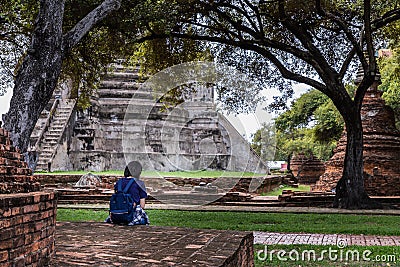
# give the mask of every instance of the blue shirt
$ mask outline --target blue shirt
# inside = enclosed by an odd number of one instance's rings
[[[117,191],[118,187],[117,183],[122,182],[122,188],[123,190],[128,183],[130,179],[134,179],[136,181],[134,182],[133,182],[130,188],[127,193],[131,195],[133,199],[136,204],[140,204],[140,199],[145,198],[147,198],[148,195],[147,194],[144,182],[140,180],[133,178],[121,178],[114,186],[115,191]]]

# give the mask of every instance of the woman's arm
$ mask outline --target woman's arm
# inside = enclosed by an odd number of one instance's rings
[[[143,210],[145,207],[145,198],[141,198],[140,201],[140,205]]]

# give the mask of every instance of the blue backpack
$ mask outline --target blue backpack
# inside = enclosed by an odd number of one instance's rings
[[[117,192],[112,195],[110,201],[110,218],[112,223],[119,224],[127,224],[134,220],[133,219],[135,211],[133,206],[134,202],[130,194],[127,193],[134,181],[134,179],[130,179],[128,183],[122,191],[122,182],[121,180],[117,182],[118,185]]]

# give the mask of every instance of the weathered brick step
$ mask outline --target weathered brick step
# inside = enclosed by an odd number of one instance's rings
[[[51,158],[52,154],[53,153],[48,153],[44,154],[40,153],[39,155],[40,159],[39,158],[38,162],[42,162],[43,159],[43,162],[46,158],[47,159]]]
[[[63,127],[64,129],[64,126],[60,124],[52,124],[52,126],[48,129],[51,130],[62,130]]]
[[[63,119],[69,117],[70,112],[69,110],[67,111],[60,111],[56,113],[55,118],[58,119]]]
[[[45,144],[44,144],[41,150],[43,152],[53,152],[53,147],[49,145]]]
[[[39,154],[40,161],[39,159],[38,164],[44,164],[48,162],[51,158],[52,154],[47,154],[45,155]]]
[[[57,121],[53,122],[58,125],[66,125],[64,124],[68,121],[69,117],[69,116],[59,116],[55,117],[55,119]]]
[[[136,93],[134,92],[143,84],[133,81],[122,81],[118,82],[112,81],[104,81],[100,83],[100,87],[98,89],[99,96],[104,97],[111,95],[115,96],[116,95],[120,95],[125,97],[130,96],[131,96]]]
[[[211,204],[214,204],[212,205],[231,206],[239,206],[258,207],[282,207],[282,203],[280,202],[254,202],[244,201],[246,202],[241,201],[237,202],[231,201],[222,202],[224,201],[217,201]]]
[[[42,144],[44,145],[48,145],[46,146],[51,147],[51,151],[53,151],[55,146],[58,142],[58,139],[43,139]],[[50,152],[50,149],[49,150]]]
[[[69,116],[70,110],[71,109],[67,109],[65,110],[58,110],[56,114],[55,113],[55,118],[61,118]]]
[[[38,153],[41,155],[51,155],[53,151],[54,150],[42,150]]]
[[[47,170],[48,167],[48,163],[43,161],[39,162],[38,161],[36,168],[38,170]]]
[[[45,134],[44,138],[42,139],[45,140],[58,140],[58,139],[60,135],[58,134]]]
[[[195,229],[169,227],[143,226],[128,227],[124,226],[110,225],[103,223],[57,223],[56,239],[57,249],[50,266],[61,266],[66,267],[75,266],[253,266],[254,259],[253,248],[253,233],[241,232]]]
[[[48,130],[48,131],[45,136],[60,136],[61,132],[62,134],[62,129],[52,129]]]
[[[127,81],[128,80],[136,81],[140,78],[138,73],[136,72],[111,72],[107,74],[107,79]]]

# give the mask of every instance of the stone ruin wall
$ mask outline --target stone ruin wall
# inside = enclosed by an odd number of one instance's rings
[[[52,170],[76,170],[99,171],[114,169],[124,169],[126,161],[137,160],[141,162],[144,168],[148,170],[171,171],[180,170],[217,169],[266,173],[269,169],[260,160],[244,139],[225,118],[216,112],[211,88],[203,88],[201,92],[191,98],[189,102],[174,108],[172,112],[168,113],[158,112],[162,105],[155,102],[152,92],[139,90],[141,85],[137,70],[128,69],[116,66],[114,72],[109,73],[103,80],[98,90],[98,95],[92,98],[92,107],[84,111],[76,111],[74,120],[70,120],[73,125],[73,131],[63,135],[62,144],[59,145],[52,164]],[[132,139],[127,150],[123,145],[123,134],[130,134]],[[127,113],[126,112],[133,96],[137,100]],[[134,118],[124,125],[125,115]],[[212,142],[211,146],[206,142]]]
[[[184,188],[191,188],[195,186],[198,186],[203,183],[206,184],[212,183],[218,179],[236,179],[237,183],[228,192],[254,193],[258,194],[267,193],[279,187],[283,183],[284,176],[276,175],[277,176],[231,178],[227,177],[211,178],[187,178],[165,177],[165,181],[170,182],[179,187]],[[40,184],[46,187],[57,188],[71,188],[78,182],[82,175],[58,175],[36,174],[35,179],[40,182]],[[118,176],[102,175],[97,177],[102,181],[96,188],[113,189],[116,181],[121,177]],[[154,178],[146,177],[140,178],[146,182],[146,186],[150,185]],[[257,182],[257,188],[253,188],[252,182]]]
[[[56,206],[57,198],[53,192],[41,192],[39,183],[36,182],[18,150],[13,147],[9,138],[8,132],[0,128],[0,266],[46,266],[53,255],[55,250],[55,240]]]

